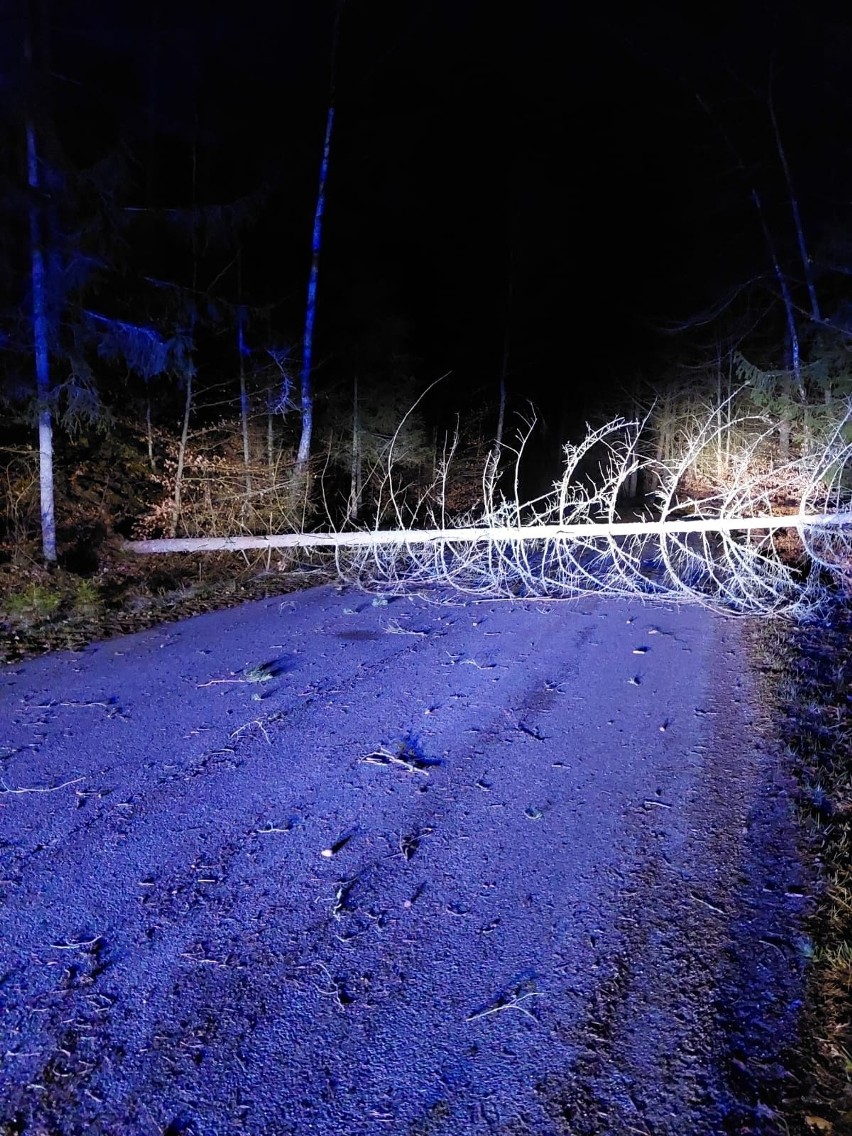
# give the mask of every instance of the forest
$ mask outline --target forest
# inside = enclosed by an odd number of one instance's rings
[[[274,535],[351,527],[385,528],[491,516],[510,500],[518,524],[544,516],[533,504],[564,478],[565,446],[581,481],[598,477],[606,423],[639,424],[614,485],[594,487],[588,520],[688,515],[684,501],[719,499],[743,473],[761,482],[737,494],[756,493],[782,513],[844,503],[849,376],[842,219],[800,199],[801,173],[787,152],[805,130],[803,106],[785,123],[786,73],[753,91],[732,63],[725,83],[742,87],[737,138],[721,107],[728,92],[701,73],[714,41],[706,28],[679,28],[690,64],[675,88],[672,64],[635,47],[632,69],[646,84],[639,110],[618,107],[627,79],[594,112],[591,92],[546,73],[535,90],[531,68],[550,59],[534,20],[516,43],[500,20],[478,27],[475,10],[403,16],[331,5],[308,16],[294,7],[269,32],[304,41],[303,59],[276,84],[256,42],[265,16],[258,8],[236,36],[224,4],[202,21],[135,8],[103,22],[95,2],[83,14],[44,4],[9,15],[5,93],[4,553],[8,564],[77,569],[90,582],[123,540]],[[716,184],[651,240],[627,233],[629,217],[598,232],[602,259],[620,247],[641,262],[649,295],[617,300],[611,312],[572,296],[572,316],[594,321],[582,335],[562,326],[555,314],[564,271],[597,288],[591,239],[577,237],[575,266],[564,264],[572,223],[555,212],[555,165],[542,106],[584,136],[588,172],[571,206],[599,227],[613,169],[636,150],[647,179],[633,209],[654,218],[670,213],[661,186],[677,169],[680,191],[695,181],[713,143]],[[672,277],[723,231],[738,254],[711,285],[690,281],[674,303]],[[461,188],[438,195],[438,179],[420,152],[441,140]],[[507,87],[484,115],[471,109],[467,70]],[[263,98],[289,105],[286,142],[271,139],[257,119]],[[426,52],[443,39],[451,93],[427,86]],[[668,135],[685,124],[703,136],[659,168]],[[593,349],[608,321],[619,330],[614,351]],[[544,251],[536,245],[535,212],[550,212]],[[441,275],[436,261],[456,238],[458,256]],[[798,30],[791,16],[777,34],[781,52]],[[828,18],[801,50],[818,52]],[[612,71],[621,60],[617,48],[599,46]],[[510,159],[497,170],[504,122]],[[568,375],[553,373],[570,343]],[[565,30],[545,4],[539,20]],[[464,197],[476,198],[475,220],[465,212]],[[652,243],[668,270],[648,257]]]
[[[850,868],[840,866],[851,819],[848,620],[852,410],[852,161],[847,136],[852,20],[839,5],[730,4],[699,15],[665,3],[640,16],[627,5],[575,17],[542,0],[515,18],[478,3],[336,0],[315,4],[162,4],[32,0],[5,7],[0,52],[0,656],[5,663],[341,577],[387,596],[441,582],[476,596],[665,596],[736,614],[769,616],[763,657],[780,659],[778,729],[798,756],[802,826],[830,869],[817,918],[812,1033],[801,1052],[808,1131],[843,1133],[850,1114]],[[468,544],[398,539],[348,546],[344,534],[431,533],[472,529]],[[604,526],[567,543],[551,534],[518,542],[512,528]],[[214,551],[158,551],[146,541],[212,540]],[[641,528],[663,521],[675,527],[667,537]]]

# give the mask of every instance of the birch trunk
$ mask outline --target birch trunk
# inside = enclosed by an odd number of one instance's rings
[[[146,438],[149,463],[152,473],[156,473],[156,465],[154,455],[153,443],[152,412],[150,390],[146,383]]]
[[[32,324],[38,417],[40,512],[43,557],[49,565],[57,561],[54,491],[53,450],[53,426],[50,405],[50,373],[48,335],[46,271],[39,214],[40,176],[36,133],[33,121],[30,117],[26,123],[27,163],[28,184],[31,192],[29,211],[31,266]],[[28,40],[25,48],[28,64],[32,63],[31,47]]]
[[[295,470],[298,479],[304,478],[310,457],[313,429],[313,415],[314,407],[311,376],[317,297],[318,277],[330,152],[335,112],[336,63],[339,40],[341,16],[345,0],[338,0],[332,36],[331,63],[330,67],[331,81],[312,237],[312,254],[308,288],[300,381],[301,431]]]

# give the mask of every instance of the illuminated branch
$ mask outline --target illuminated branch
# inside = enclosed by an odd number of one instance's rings
[[[384,505],[396,519],[396,529],[130,542],[124,548],[141,553],[325,547],[333,549],[340,577],[369,589],[393,594],[442,584],[470,596],[562,599],[592,594],[692,602],[735,613],[802,615],[818,606],[824,594],[823,571],[840,575],[852,561],[852,446],[845,439],[852,417],[851,407],[821,451],[778,466],[771,463],[773,425],[758,417],[731,420],[714,410],[702,424],[694,423],[677,459],[666,462],[644,457],[643,423],[617,419],[589,433],[579,445],[564,446],[564,472],[548,494],[529,502],[519,501],[520,467],[536,421],[525,421],[514,448],[504,444],[503,454],[513,455],[513,497],[507,500],[498,492],[501,471],[492,454],[483,472],[481,511],[449,522],[444,508],[454,452],[450,445],[439,465],[432,488],[411,502],[395,483],[392,444],[383,483]],[[653,518],[628,521],[620,519],[618,505],[626,485],[635,483],[637,473],[653,486]],[[725,477],[696,492],[696,471],[716,463],[719,434],[723,429],[739,440],[739,448],[732,447]],[[785,530],[794,530],[811,566],[806,577],[782,555],[776,540]]]

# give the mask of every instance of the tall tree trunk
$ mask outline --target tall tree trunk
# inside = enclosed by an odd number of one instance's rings
[[[733,389],[733,356],[729,350],[728,357],[727,381],[725,402],[727,407],[726,418],[725,441],[725,472],[726,476],[731,467],[732,442],[732,424],[734,419],[732,403]]]
[[[499,454],[502,446],[505,426],[505,415],[507,399],[507,380],[509,360],[510,337],[509,317],[507,313],[506,325],[505,325],[498,394],[498,415],[494,446],[495,455],[499,458]],[[511,303],[511,279],[509,289],[510,305]]]
[[[150,390],[150,384],[146,381],[146,434],[149,463],[152,473],[156,472],[156,465],[154,456],[152,422],[152,410]]]
[[[238,333],[239,347],[239,375],[242,445],[244,466],[244,482],[246,497],[250,498],[252,491],[252,483],[250,463],[249,416],[249,409],[243,353],[242,332],[241,322]],[[242,311],[239,319],[242,321]]]
[[[773,269],[778,283],[786,317],[789,347],[789,368],[792,372],[793,380],[790,401],[795,402],[797,396],[803,407],[806,401],[806,393],[801,368],[801,358],[800,343],[792,294],[786,277],[779,262],[763,211],[761,201],[756,188],[752,187],[752,198],[759,216]],[[783,461],[789,460],[791,435],[791,421],[784,418],[782,410],[782,420],[779,425],[779,447]]]
[[[181,437],[179,445],[172,510],[171,535],[175,536],[180,520],[182,497],[182,486],[192,405],[194,368],[191,354],[185,371],[186,391]],[[195,119],[195,133],[191,150],[191,177],[193,210],[197,207],[197,189],[198,167],[197,158],[198,114],[196,106]],[[197,228],[193,226],[191,240],[191,277],[193,294],[197,291],[198,263],[198,247]],[[194,319],[191,330],[194,336]]]
[[[147,210],[154,207],[156,183],[156,145],[157,123],[160,83],[160,39],[161,35],[160,0],[150,0],[148,7],[150,22],[148,32],[145,75],[146,87],[146,124],[144,178],[144,204]],[[156,472],[153,444],[152,417],[152,405],[150,387],[150,380],[146,380],[146,429],[149,464],[152,472]]]
[[[252,492],[252,482],[250,468],[249,416],[249,410],[245,370],[245,356],[246,352],[244,338],[245,310],[242,305],[242,287],[241,254],[238,254],[238,347],[241,425],[244,468],[244,481],[247,504]]]
[[[713,115],[700,96],[696,96],[699,103],[720,131],[738,166],[743,177],[750,186],[750,195],[755,208],[784,306],[790,345],[791,363],[795,391],[804,406],[806,394],[801,368],[800,347],[792,295],[777,255],[758,191],[756,185],[750,182],[743,162],[722,125]],[[790,422],[779,423],[779,445],[789,454],[790,434]],[[788,179],[788,187],[791,187],[786,159],[778,130],[775,124],[775,139]],[[770,99],[770,106],[774,125],[775,121]],[[794,216],[798,216],[798,207],[796,203]],[[800,251],[804,251],[803,235]],[[815,291],[812,297],[812,303],[816,302]],[[795,200],[791,188],[791,198]]]
[[[353,404],[353,414],[350,492],[347,513],[347,519],[354,521],[358,519],[361,505],[362,493],[362,460],[360,414],[358,396],[358,381],[356,375],[354,381]]]
[[[50,565],[57,561],[53,459],[53,426],[50,405],[50,370],[48,341],[47,288],[43,239],[39,214],[41,189],[36,131],[32,116],[26,119],[27,177],[30,191],[29,214],[31,270],[32,322],[38,422],[40,509],[42,548],[45,561]],[[32,42],[28,35],[25,44],[26,65],[32,70],[33,64]]]
[[[821,322],[821,313],[814,281],[812,261],[808,254],[797,196],[795,194],[790,170],[777,121],[771,88],[767,99],[776,148],[785,178],[796,234],[799,253],[807,288],[812,319],[817,322]]]
[[[186,375],[186,393],[181,438],[179,446],[172,511],[172,519],[170,529],[170,537],[175,538],[180,519],[183,475],[188,438],[192,401],[193,376],[191,368]]]
[[[300,379],[301,434],[297,455],[296,472],[299,478],[306,473],[311,451],[314,406],[311,374],[316,310],[319,263],[322,244],[322,226],[325,204],[330,152],[335,112],[336,63],[340,32],[340,22],[345,0],[338,0],[333,28],[330,70],[330,90],[312,237],[312,255],[308,287]]]
[[[505,428],[505,418],[507,399],[507,386],[509,367],[516,256],[516,250],[514,234],[515,202],[510,185],[507,189],[508,260],[505,299],[504,331],[498,390],[498,414],[493,453],[495,462],[499,460]]]
[[[716,439],[716,473],[717,481],[721,481],[724,475],[724,432],[722,382],[722,370],[721,347],[717,346],[716,359],[716,404],[717,408]]]
[[[789,419],[782,418],[779,424],[778,430],[779,442],[779,455],[782,462],[786,462],[790,459],[791,441],[791,424]]]

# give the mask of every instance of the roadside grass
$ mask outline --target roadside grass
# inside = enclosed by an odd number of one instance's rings
[[[47,583],[32,582],[19,591],[13,592],[4,597],[3,614],[5,621],[14,627],[24,627],[50,620],[55,614],[62,602],[62,595],[61,591]]]
[[[0,663],[13,662],[57,650],[77,650],[95,642],[249,601],[299,590],[337,578],[318,555],[297,566],[284,563],[271,568],[265,556],[250,561],[229,553],[143,557],[115,552],[101,559],[98,572],[84,578],[62,567],[49,571],[39,565],[35,547],[30,557],[0,566]]]
[[[758,658],[766,659],[767,693],[772,700],[779,737],[791,758],[798,782],[798,812],[806,846],[817,870],[818,889],[808,930],[814,945],[796,1064],[796,1080],[787,1095],[785,1121],[792,1136],[841,1136],[852,1133],[852,595],[835,593],[823,618],[795,625],[784,621],[761,621],[754,626]]]

